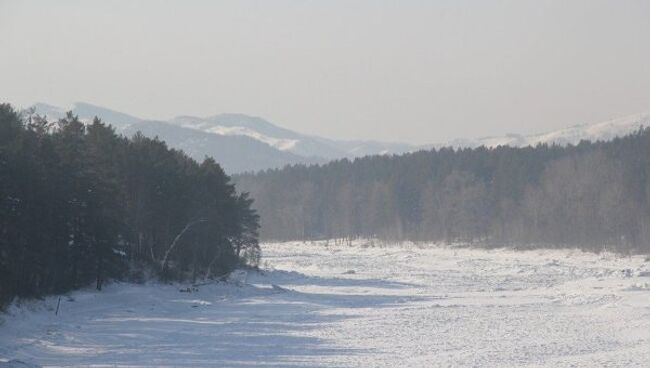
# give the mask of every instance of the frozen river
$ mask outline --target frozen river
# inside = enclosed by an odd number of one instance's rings
[[[12,308],[0,328],[0,360],[16,359],[44,366],[135,367],[560,367],[648,367],[650,363],[650,264],[641,257],[620,257],[610,254],[598,255],[566,250],[512,251],[404,245],[385,247],[365,247],[362,241],[352,247],[296,243],[264,244],[263,273],[249,273],[242,286],[222,283],[201,286],[192,293],[178,292],[183,285],[146,285],[112,284],[104,292],[79,291],[62,298],[59,316],[54,315],[57,297]]]

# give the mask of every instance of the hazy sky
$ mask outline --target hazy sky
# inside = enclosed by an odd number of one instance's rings
[[[182,114],[205,116],[223,112],[239,112],[261,116],[291,129],[336,138],[360,138],[406,141],[417,143],[446,141],[450,138],[540,132],[575,124],[650,111],[650,0],[563,1],[353,1],[12,1],[0,0],[0,99],[23,107],[37,101],[58,105],[86,101],[147,118],[166,118]]]

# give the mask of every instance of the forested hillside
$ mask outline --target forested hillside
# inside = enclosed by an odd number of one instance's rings
[[[650,130],[641,129],[634,134],[607,142],[583,142],[574,146],[541,145],[523,148],[500,147],[452,150],[447,148],[395,156],[374,156],[353,160],[341,160],[320,166],[295,166],[235,177],[238,187],[251,193],[262,220],[261,236],[265,239],[283,240],[363,237],[391,240],[480,242],[486,244],[498,244],[576,246],[597,250],[612,246],[623,251],[650,250]]]
[[[114,129],[96,119],[86,126],[70,113],[60,121],[50,122],[38,116],[22,116],[6,103],[0,106],[0,302],[15,296],[36,296],[48,293],[61,292],[94,282],[98,290],[108,278],[141,278],[148,271],[167,279],[203,278],[222,274],[241,264],[256,264],[259,258],[259,249],[257,241],[258,216],[251,208],[252,200],[245,194],[237,194],[230,179],[213,159],[206,159],[199,164],[180,151],[169,149],[164,142],[137,134],[130,139],[116,135]]]

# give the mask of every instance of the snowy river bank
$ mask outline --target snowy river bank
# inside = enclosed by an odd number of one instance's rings
[[[599,255],[567,250],[512,251],[404,245],[372,248],[295,243],[264,244],[263,272],[248,274],[242,286],[231,283],[203,285],[193,292],[178,292],[184,285],[138,285],[113,283],[102,292],[83,290],[63,296],[59,316],[54,315],[58,297],[12,307],[0,328],[0,361],[14,359],[49,367],[383,367],[647,367],[650,363],[650,262],[639,256],[622,258],[611,254]]]

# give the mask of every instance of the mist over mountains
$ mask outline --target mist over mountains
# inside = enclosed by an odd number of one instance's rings
[[[147,137],[158,137],[173,148],[182,150],[195,159],[200,161],[207,156],[215,158],[228,173],[236,173],[281,167],[291,164],[314,164],[345,157],[349,158],[379,154],[398,154],[416,150],[418,146],[401,143],[388,143],[372,141],[341,141],[301,134],[275,125],[261,118],[240,114],[220,114],[205,118],[189,116],[180,116],[167,121],[148,120],[86,103],[76,103],[70,110],[42,103],[37,103],[33,107],[37,114],[45,116],[51,120],[60,119],[69,110],[83,121],[91,121],[94,116],[98,116],[105,122],[114,126],[119,134],[130,136],[139,131]]]
[[[371,155],[396,154],[449,146],[454,148],[495,147],[502,145],[515,147],[534,146],[538,144],[576,144],[583,140],[607,140],[628,134],[644,126],[650,125],[650,112],[593,124],[584,124],[546,133],[531,135],[510,134],[503,136],[476,138],[465,138],[427,145],[416,145],[405,143],[364,140],[338,140],[303,134],[278,126],[262,118],[241,114],[220,114],[208,117],[180,116],[165,121],[144,119],[88,103],[79,102],[69,109],[54,106],[39,102],[33,106],[35,112],[52,120],[60,119],[69,110],[83,121],[89,121],[96,116],[115,127],[118,133],[129,136],[139,131],[147,137],[157,137],[173,148],[182,150],[197,161],[207,157],[214,157],[228,173],[233,174],[280,167],[293,164],[320,164],[336,159],[361,157]]]

